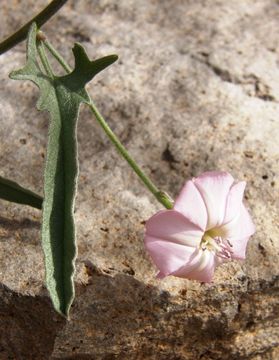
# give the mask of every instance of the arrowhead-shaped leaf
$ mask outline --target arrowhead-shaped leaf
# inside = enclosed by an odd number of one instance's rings
[[[41,67],[37,61],[37,51],[36,44],[37,26],[32,24],[27,41],[27,64],[23,69],[13,72],[9,77],[16,79],[33,81],[40,88],[40,97],[37,104],[38,110],[47,110],[50,114],[50,122],[46,164],[44,176],[44,195],[42,229],[42,244],[45,256],[46,278],[47,287],[56,310],[64,316],[68,316],[70,307],[74,297],[74,286],[73,282],[74,268],[74,262],[76,255],[75,232],[73,213],[78,170],[76,130],[79,108],[82,102],[89,104],[90,100],[84,86],[98,73],[117,60],[117,55],[111,55],[91,62],[81,44],[75,44],[73,51],[75,59],[75,68],[70,74],[63,76],[48,76],[42,72]]]

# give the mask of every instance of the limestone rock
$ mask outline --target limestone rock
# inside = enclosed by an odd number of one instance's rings
[[[217,269],[213,283],[208,285],[170,277],[162,281],[155,280],[156,271],[143,248],[144,222],[160,207],[112,147],[87,109],[83,108],[78,125],[80,169],[79,190],[76,206],[77,239],[79,252],[76,277],[76,299],[71,310],[71,320],[67,322],[54,313],[44,286],[43,258],[40,243],[40,211],[0,201],[0,359],[125,359],[192,360],[229,359],[274,360],[279,358],[278,287],[279,226],[278,222],[279,122],[279,72],[278,3],[272,0],[220,1],[140,0],[78,0],[69,2],[44,28],[50,39],[71,62],[70,48],[75,41],[83,42],[92,58],[116,52],[120,57],[118,63],[99,75],[89,87],[89,92],[100,110],[135,158],[158,185],[175,197],[185,180],[207,170],[219,169],[229,171],[237,178],[247,180],[246,203],[251,210],[258,230],[247,248],[247,260],[242,263],[231,262]],[[42,180],[48,124],[47,114],[37,112],[35,107],[38,91],[31,83],[8,80],[8,72],[20,67],[25,62],[24,45],[22,44],[0,57],[1,70],[0,109],[0,156],[1,173],[42,194]],[[2,8],[5,20],[0,25],[1,39],[9,34],[46,3],[42,0],[8,3]]]

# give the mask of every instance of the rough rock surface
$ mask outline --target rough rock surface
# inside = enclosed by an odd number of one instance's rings
[[[181,0],[78,0],[69,2],[44,28],[52,42],[72,61],[70,48],[75,41],[83,42],[92,57],[113,53],[119,54],[120,60],[92,82],[90,92],[97,105],[126,146],[159,186],[175,197],[185,180],[206,170],[221,169],[229,171],[237,178],[247,180],[246,202],[252,213],[258,231],[249,243],[246,262],[226,264],[217,270],[214,283],[206,285],[170,277],[162,281],[153,278],[156,272],[143,247],[144,222],[160,207],[112,147],[86,108],[82,110],[78,128],[80,167],[79,192],[76,205],[77,238],[79,251],[76,279],[76,299],[71,310],[71,320],[67,322],[53,311],[44,286],[43,258],[40,243],[40,211],[0,201],[0,359],[138,359],[155,360],[233,359],[274,360],[279,358],[278,258],[279,254],[278,206],[279,138],[279,42],[278,31],[279,3],[274,0],[221,1]],[[31,83],[8,80],[8,73],[24,64],[24,45],[22,44],[0,57],[1,72],[0,105],[0,155],[1,174],[41,193],[48,120],[47,114],[38,113],[35,108],[38,91]],[[0,34],[3,39],[48,2],[41,0],[1,2]]]

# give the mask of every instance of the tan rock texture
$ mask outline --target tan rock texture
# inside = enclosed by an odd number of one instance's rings
[[[213,283],[208,285],[170,277],[162,281],[155,280],[156,271],[143,247],[144,222],[161,207],[145,189],[124,161],[118,155],[86,108],[82,109],[78,127],[80,170],[76,214],[78,251],[76,282],[76,298],[71,311],[71,319],[67,322],[54,312],[45,289],[43,259],[40,243],[40,211],[0,201],[0,360],[17,359],[188,360],[232,359],[273,360],[279,359],[279,304],[278,295],[279,223],[278,177],[279,169],[279,2],[274,0],[221,1],[185,0],[71,0],[44,28],[53,44],[72,62],[71,47],[76,40],[84,44],[92,58],[117,52],[121,60],[97,77],[88,88],[95,103],[132,154],[157,184],[175,197],[186,180],[207,170],[219,169],[230,171],[236,178],[247,180],[246,203],[251,211],[258,230],[247,248],[247,260],[242,263],[231,262],[217,269]],[[0,57],[0,157],[1,175],[15,180],[27,187],[42,193],[42,179],[49,116],[34,109],[39,92],[31,83],[8,80],[8,72],[22,66],[25,60],[24,45],[22,44]],[[1,1],[0,35],[2,39],[48,3],[43,0]]]

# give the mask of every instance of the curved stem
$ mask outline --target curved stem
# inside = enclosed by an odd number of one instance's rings
[[[155,196],[158,201],[168,209],[173,209],[173,200],[164,192],[159,190],[156,186],[151,180],[143,171],[132,157],[127,150],[122,144],[118,138],[111,129],[96,107],[90,98],[90,102],[89,106],[96,119],[103,129],[110,140],[124,159],[125,159],[151,193]],[[70,73],[72,70],[59,53],[52,46],[46,39],[42,39],[46,47],[54,57],[61,65],[67,73]]]
[[[115,134],[113,132],[91,100],[89,106],[96,119],[103,129],[108,137],[121,155],[127,161],[130,166],[140,178],[144,184],[160,203],[164,205],[168,209],[172,209],[173,205],[172,201],[167,194],[159,190],[147,175],[142,170],[131,156],[127,150],[122,144]]]
[[[26,38],[31,24],[35,21],[38,26],[39,27],[46,23],[68,0],[53,0],[48,6],[22,27],[12,35],[0,43],[0,55],[6,52]]]

